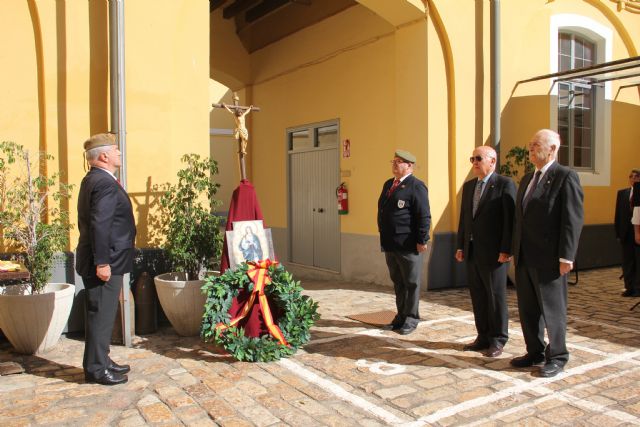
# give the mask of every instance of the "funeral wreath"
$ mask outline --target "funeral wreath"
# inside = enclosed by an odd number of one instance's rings
[[[218,277],[208,277],[202,288],[207,297],[201,331],[202,338],[206,341],[214,341],[239,361],[264,362],[273,361],[294,354],[296,350],[310,340],[310,328],[320,316],[317,312],[317,303],[307,296],[302,295],[302,288],[299,281],[295,281],[290,273],[277,263],[270,264],[265,271],[271,282],[264,286],[264,294],[268,300],[283,338],[280,340],[268,333],[260,337],[246,337],[243,328],[228,325],[232,320],[229,313],[233,299],[243,290],[252,293],[256,285],[250,276],[252,269],[256,268],[250,263],[242,263],[234,270],[230,269]]]

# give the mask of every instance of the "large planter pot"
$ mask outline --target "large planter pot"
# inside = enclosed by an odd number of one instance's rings
[[[186,280],[186,274],[173,272],[159,275],[154,278],[157,295],[163,310],[168,319],[177,333],[182,336],[197,336],[200,332],[206,297],[202,292],[200,288],[204,285],[204,280]]]
[[[0,328],[16,351],[25,354],[36,354],[45,353],[56,345],[69,318],[75,294],[75,286],[70,284],[52,283],[46,286],[44,294],[26,294],[24,287],[19,285],[0,287]]]

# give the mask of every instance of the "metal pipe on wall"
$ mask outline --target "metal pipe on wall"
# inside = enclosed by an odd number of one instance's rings
[[[122,186],[127,190],[126,127],[125,82],[124,21],[124,0],[109,0],[109,18],[110,92],[110,106],[111,132],[116,134],[122,156],[122,164],[119,171],[119,176]],[[131,347],[131,317],[129,295],[129,274],[124,274],[122,296],[123,301],[122,312],[122,334],[124,346]]]
[[[500,69],[501,62],[500,47],[500,0],[491,0],[490,17],[490,48],[491,52],[490,67],[490,89],[491,95],[490,110],[490,123],[491,145],[496,150],[497,156],[497,163],[496,167],[499,171],[500,164],[501,114],[501,105],[500,92],[501,88],[500,81],[501,76]]]

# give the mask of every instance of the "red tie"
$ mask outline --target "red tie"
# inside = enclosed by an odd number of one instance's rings
[[[396,178],[393,183],[391,187],[389,189],[387,193],[387,197],[390,197],[391,195],[399,185],[400,184],[400,180]]]

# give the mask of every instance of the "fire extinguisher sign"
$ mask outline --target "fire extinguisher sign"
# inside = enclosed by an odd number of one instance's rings
[[[343,142],[343,150],[342,157],[345,158],[349,158],[350,156],[350,141],[349,139],[345,139]]]

